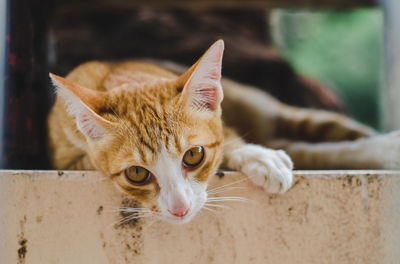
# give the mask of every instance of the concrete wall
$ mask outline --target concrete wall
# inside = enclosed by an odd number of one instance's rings
[[[294,186],[287,194],[280,196],[269,196],[254,187],[246,180],[234,185],[246,188],[222,194],[246,197],[253,201],[245,203],[230,202],[224,203],[232,209],[219,208],[217,214],[203,210],[190,224],[175,226],[151,219],[132,222],[118,226],[114,224],[121,216],[111,210],[127,203],[126,198],[117,191],[112,183],[95,172],[17,171],[0,171],[0,263],[36,264],[141,263],[292,263],[300,264],[322,263],[399,263],[400,246],[399,241],[400,200],[396,191],[400,186],[400,176],[397,172],[374,171],[297,172]],[[220,179],[216,176],[211,185],[219,186],[245,177],[231,172]]]

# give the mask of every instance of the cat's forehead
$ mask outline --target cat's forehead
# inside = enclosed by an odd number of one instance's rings
[[[177,111],[168,111],[160,106],[152,104],[147,104],[141,103],[139,108],[134,108],[132,109],[121,107],[118,112],[116,120],[114,122],[118,123],[123,136],[122,140],[136,150],[137,158],[138,159],[145,163],[150,162],[155,159],[158,152],[164,148],[172,153],[181,153],[187,142],[186,137],[188,124],[185,123]]]
[[[213,131],[213,125],[206,122],[196,122],[190,119],[186,116],[175,113],[160,115],[153,113],[146,117],[139,117],[120,120],[120,128],[122,131],[121,143],[127,151],[127,155],[137,163],[147,165],[151,165],[157,160],[159,153],[165,150],[172,157],[180,157],[190,148],[194,146],[209,144],[221,139],[221,133]]]
[[[213,121],[202,119],[196,114],[180,106],[178,92],[176,89],[172,89],[173,92],[160,92],[156,88],[145,91],[130,91],[123,90],[115,94],[112,107],[115,113],[111,113],[112,121],[118,123],[121,133],[121,143],[127,151],[127,155],[131,157],[137,163],[148,165],[153,164],[161,150],[165,149],[173,157],[181,157],[187,149],[196,145],[200,145],[207,144],[214,141],[216,137],[221,137],[222,131],[214,131],[219,126],[214,123],[220,124],[220,120],[217,116]]]

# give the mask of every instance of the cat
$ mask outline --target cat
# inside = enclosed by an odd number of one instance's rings
[[[179,69],[171,64],[162,66],[142,61],[129,61],[118,63],[111,63],[94,61],[81,64],[64,78],[50,73],[57,92],[56,101],[48,117],[49,149],[52,164],[55,169],[74,169],[79,170],[96,169],[111,179],[121,190],[140,202],[145,206],[144,210],[160,215],[166,221],[179,224],[189,222],[202,208],[207,200],[207,183],[220,166],[242,172],[256,185],[261,186],[267,193],[285,193],[293,182],[293,162],[297,168],[398,168],[399,136],[397,132],[385,135],[378,135],[371,129],[341,115],[323,111],[305,109],[284,105],[263,91],[221,77],[221,72],[224,42],[218,39],[195,64],[181,74]]]

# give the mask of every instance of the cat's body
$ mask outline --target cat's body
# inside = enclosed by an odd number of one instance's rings
[[[270,193],[284,192],[290,187],[292,180],[292,162],[285,152],[273,150],[262,146],[285,149],[294,161],[296,168],[398,168],[399,138],[397,134],[369,137],[375,134],[372,130],[349,119],[334,113],[296,108],[285,105],[260,90],[225,79],[220,80],[220,74],[223,46],[223,42],[218,40],[198,62],[182,75],[147,62],[134,61],[112,64],[104,62],[88,62],[74,69],[65,79],[53,76],[59,94],[49,116],[49,148],[53,166],[58,169],[97,169],[113,179],[122,190],[145,203],[147,207],[174,222],[187,222],[202,208],[207,199],[205,191],[209,177],[215,173],[220,164],[230,169],[241,171],[249,176],[255,184],[262,186]],[[391,157],[383,157],[377,148],[383,151],[390,150],[391,145],[396,146]],[[140,179],[141,174],[148,175],[145,181],[132,182],[126,179]],[[221,121],[221,101],[225,126]],[[342,143],[315,143],[323,141]]]

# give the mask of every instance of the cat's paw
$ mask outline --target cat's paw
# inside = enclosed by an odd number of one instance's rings
[[[256,145],[249,144],[235,150],[229,154],[229,159],[226,164],[231,168],[238,170],[247,175],[256,185],[261,186],[269,193],[285,193],[290,187],[293,180],[293,172],[292,174],[293,164],[289,156],[283,150],[274,150]]]

